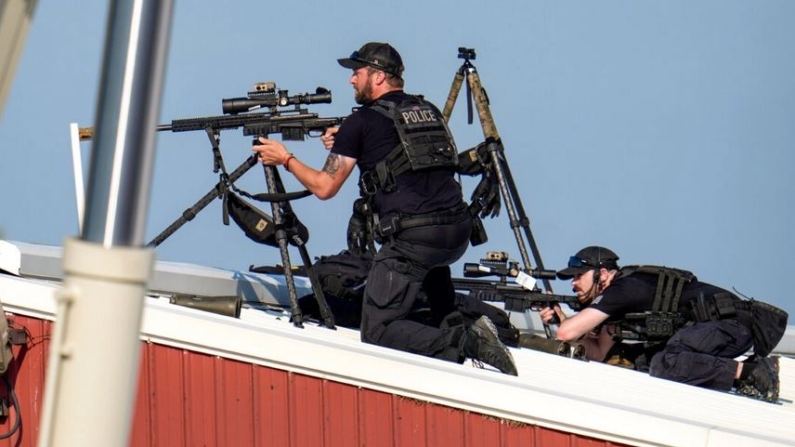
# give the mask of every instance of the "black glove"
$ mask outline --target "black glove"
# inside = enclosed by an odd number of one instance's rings
[[[481,176],[481,180],[476,187],[471,196],[472,203],[476,203],[480,213],[481,218],[488,216],[493,218],[498,216],[501,206],[500,192],[498,183],[495,175],[490,169],[486,169]]]
[[[478,174],[482,174],[486,168],[487,162],[484,162],[486,154],[485,151],[486,143],[481,143],[475,147],[469,149],[458,154],[458,162],[457,173],[461,175],[474,176]]]

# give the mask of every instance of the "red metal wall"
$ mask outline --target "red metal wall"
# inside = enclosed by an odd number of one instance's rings
[[[222,447],[263,446],[286,447],[387,447],[400,446],[425,447],[612,447],[616,444],[524,424],[515,423],[456,409],[344,384],[144,342],[131,447]],[[14,346],[15,358],[8,375],[18,396],[22,423],[20,429],[9,438],[0,440],[0,447],[34,447],[38,434],[47,354],[52,323],[20,316],[11,316],[12,327],[25,327],[29,333],[27,346]],[[10,417],[0,421],[0,435],[9,432],[17,411],[12,407]]]

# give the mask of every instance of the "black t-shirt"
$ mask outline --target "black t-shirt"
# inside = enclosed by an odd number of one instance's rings
[[[449,209],[463,202],[462,192],[451,170],[429,170],[417,172],[409,171],[403,173],[396,178],[397,188],[393,193],[385,194],[379,191],[376,195],[374,210],[383,216],[393,213],[419,214]],[[393,121],[371,107],[372,103],[364,106],[346,118],[335,137],[334,145],[331,152],[356,159],[360,174],[371,170],[393,150],[401,142]],[[408,95],[401,91],[393,91],[384,95],[378,99],[401,103]]]
[[[596,297],[588,307],[596,309],[609,315],[608,322],[615,322],[621,320],[628,313],[646,312],[652,310],[656,291],[657,279],[656,275],[644,273],[636,273],[628,276],[616,278],[602,294]],[[718,293],[728,292],[726,290],[704,282],[694,281],[684,285],[679,304],[679,312],[687,315],[690,311],[690,302],[703,292],[706,297],[711,297]]]

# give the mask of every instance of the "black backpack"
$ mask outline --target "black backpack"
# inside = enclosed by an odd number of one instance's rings
[[[321,256],[312,266],[325,294],[348,299],[362,299],[364,285],[373,260],[371,254],[356,255],[347,250],[334,255]]]
[[[364,297],[364,288],[369,271],[373,261],[372,256],[368,251],[361,255],[354,254],[346,249],[335,255],[322,256],[312,265],[324,293],[326,300],[333,312],[336,324],[343,327],[359,328],[361,323],[362,304]],[[462,323],[466,328],[481,316],[486,315],[491,319],[498,331],[499,338],[505,343],[511,346],[518,346],[518,330],[513,327],[507,314],[502,310],[487,303],[460,293],[456,293],[455,305],[457,310],[446,319],[442,326],[447,328]],[[312,294],[299,298],[299,305],[304,313],[315,318],[319,318],[319,309]],[[410,317],[424,324],[433,325],[422,312],[417,312]],[[453,322],[457,317],[462,320]]]
[[[334,314],[335,322],[338,326],[352,328],[359,328],[361,322],[362,304],[364,296],[364,287],[369,270],[372,263],[372,256],[367,252],[361,256],[356,255],[346,250],[334,255],[322,256],[313,264],[313,269],[325,296],[326,301]],[[320,311],[313,293],[299,298],[299,306],[304,314],[316,319],[320,319]]]

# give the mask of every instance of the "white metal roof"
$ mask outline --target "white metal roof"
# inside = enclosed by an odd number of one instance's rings
[[[170,304],[167,298],[147,297],[141,336],[144,340],[301,373],[559,430],[631,445],[706,447],[795,445],[795,359],[781,359],[781,399],[777,405],[654,378],[648,375],[599,363],[579,361],[525,349],[512,349],[520,377],[503,375],[488,367],[484,370],[361,343],[357,331],[341,328],[334,330],[310,323],[302,329],[293,326],[285,312],[244,307],[240,320]],[[54,293],[59,285],[49,281],[0,275],[0,299],[6,311],[54,320]]]
[[[185,263],[157,261],[148,288],[155,293],[163,293],[212,296],[241,296],[245,301],[272,304],[289,305],[289,301],[284,291],[285,282],[283,278],[241,271],[235,271]],[[61,247],[19,242],[12,242],[21,251],[21,262],[20,271],[23,276],[54,281],[59,281],[63,279],[62,255],[63,251]],[[296,283],[300,293],[311,293],[309,285],[299,279]]]

